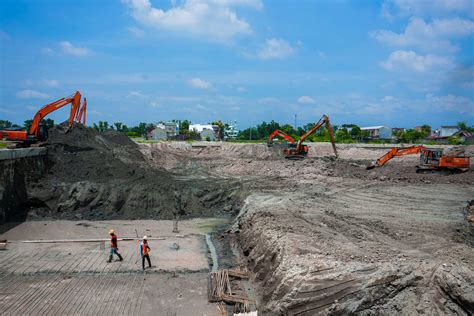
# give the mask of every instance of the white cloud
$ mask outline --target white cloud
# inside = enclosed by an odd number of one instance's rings
[[[160,103],[156,102],[157,101],[152,101],[151,103],[150,101],[150,106],[154,108],[159,108],[161,107]]]
[[[39,81],[39,85],[45,87],[58,87],[59,85],[58,81],[53,79],[49,80],[50,79],[43,79]]]
[[[474,15],[473,5],[472,0],[386,0],[382,6],[382,15],[388,18],[393,18],[394,15],[409,16],[417,15],[422,16],[445,16],[453,13],[466,14],[472,16]]]
[[[266,98],[262,98],[258,100],[258,103],[261,104],[274,104],[279,103],[280,100],[276,98],[272,97],[264,97]]]
[[[445,57],[434,55],[419,55],[412,51],[398,50],[392,53],[391,53],[387,60],[380,63],[380,66],[389,71],[401,71],[406,70],[421,73],[436,71],[446,71],[454,68],[455,66],[451,59]]]
[[[49,95],[45,93],[40,92],[35,90],[21,90],[23,91],[19,91],[17,94],[18,97],[23,99],[34,98],[42,99],[49,98]]]
[[[398,99],[392,96],[384,96],[382,99],[383,102],[393,102],[398,100]]]
[[[271,39],[267,39],[262,47],[258,50],[257,55],[258,58],[266,60],[271,59],[281,59],[285,58],[289,56],[294,53],[294,49],[286,40],[273,38]]]
[[[235,89],[239,92],[245,92],[248,90],[244,87],[240,86]]]
[[[126,97],[129,98],[146,98],[147,96],[139,91],[131,91],[131,93],[130,91]]]
[[[46,47],[41,49],[41,53],[44,55],[53,55],[54,52],[53,49],[49,48],[50,47]]]
[[[210,40],[226,42],[238,35],[242,35],[253,33],[250,25],[243,19],[238,17],[232,7],[237,6],[244,6],[258,9],[262,7],[261,1],[257,0],[212,0],[208,1],[194,0],[185,0],[181,5],[173,5],[170,9],[166,10],[154,7],[149,0],[122,0],[130,9],[132,16],[140,23],[147,26],[177,32],[185,35],[189,34],[203,40]]]
[[[453,52],[459,48],[450,41],[469,36],[474,33],[474,22],[469,20],[459,18],[443,19],[436,19],[431,23],[425,23],[421,18],[412,18],[403,33],[397,33],[386,30],[377,30],[370,33],[370,36],[381,42],[392,46],[401,47],[416,47],[426,51],[439,50]]]
[[[316,102],[312,97],[306,96],[301,96],[297,99],[298,103],[305,104],[315,104]]]
[[[436,96],[431,94],[427,94],[425,98],[429,105],[430,106],[442,111],[447,111],[456,112],[461,114],[465,114],[474,115],[474,101],[469,98],[461,96],[456,96],[451,94],[444,96]]]
[[[204,89],[210,89],[213,87],[211,83],[203,80],[199,78],[194,78],[188,81],[189,85],[193,87],[193,88]]]
[[[64,41],[60,42],[60,44],[61,49],[62,47],[63,52],[71,55],[79,57],[83,57],[88,56],[92,54],[92,51],[87,48],[83,47],[76,47],[72,45],[69,41]]]
[[[132,27],[128,27],[127,29],[130,33],[139,38],[140,38],[144,37],[145,33],[144,30],[141,29],[137,27],[131,26]]]

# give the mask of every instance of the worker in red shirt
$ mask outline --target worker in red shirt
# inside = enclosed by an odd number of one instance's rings
[[[150,269],[151,267],[151,263],[149,255],[149,252],[151,249],[148,244],[147,240],[147,236],[144,236],[143,239],[142,243],[140,243],[140,252],[142,259],[142,269],[145,270],[145,259],[147,259],[149,267]]]
[[[121,262],[123,259],[121,255],[119,254],[118,250],[118,246],[117,237],[114,230],[110,230],[109,233],[110,237],[111,235],[110,246],[110,253],[108,262],[110,263],[112,260],[114,252],[118,257]]]

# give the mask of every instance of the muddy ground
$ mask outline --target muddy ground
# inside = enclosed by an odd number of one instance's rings
[[[178,199],[182,205],[181,218],[221,216],[231,219],[234,224],[213,234],[214,240],[221,240],[216,247],[224,261],[232,256],[231,245],[239,261],[229,260],[224,266],[238,265],[249,269],[257,294],[258,310],[266,314],[304,315],[353,313],[368,314],[455,314],[468,315],[474,312],[473,240],[463,214],[466,202],[474,197],[474,171],[458,174],[418,174],[414,171],[419,159],[414,155],[392,160],[385,167],[368,171],[365,166],[383,154],[387,149],[368,146],[338,145],[339,159],[335,159],[329,144],[311,144],[308,158],[301,161],[284,160],[279,147],[269,148],[263,144],[198,143],[168,142],[137,145],[119,134],[77,129],[67,133],[59,128],[52,131],[47,145],[48,155],[38,160],[23,160],[1,164],[4,170],[0,188],[4,218],[97,220],[110,219],[170,219],[176,216]],[[473,146],[467,148],[467,153],[472,155]]]
[[[352,145],[338,145],[340,158],[335,161],[329,144],[313,144],[308,158],[302,161],[290,161],[283,159],[279,148],[268,148],[263,145],[224,144],[204,147],[181,143],[141,144],[142,152],[156,165],[171,171],[184,170],[189,174],[200,174],[207,177],[239,179],[247,193],[244,205],[230,233],[240,254],[241,263],[247,266],[253,274],[253,282],[258,290],[259,310],[269,314],[303,315],[352,313],[369,314],[472,314],[474,310],[473,240],[463,214],[467,201],[474,197],[474,172],[455,174],[416,174],[417,156],[410,156],[394,159],[382,168],[367,171],[365,166],[383,154],[387,149],[363,148]]]

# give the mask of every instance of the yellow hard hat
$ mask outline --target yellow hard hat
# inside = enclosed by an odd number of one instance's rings
[[[115,234],[115,230],[111,229],[110,231],[109,229],[109,234]]]

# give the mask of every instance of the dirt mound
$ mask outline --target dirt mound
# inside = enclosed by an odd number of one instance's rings
[[[415,216],[415,211],[395,206],[404,201],[404,196],[414,189],[400,187],[399,198],[388,201],[378,198],[368,201],[368,194],[354,197],[352,192],[338,194],[336,198],[312,198],[307,195],[259,193],[249,196],[234,228],[235,238],[242,248],[242,258],[253,274],[253,279],[259,294],[259,310],[264,313],[289,315],[342,314],[412,314],[416,311],[431,314],[471,314],[474,310],[474,300],[472,296],[474,275],[471,267],[472,251],[464,231],[457,232],[455,227],[461,227],[461,220],[441,221],[446,215],[446,203],[451,203],[451,193],[442,193],[442,187],[433,205],[427,205]],[[413,195],[411,203],[426,203],[426,201]],[[419,224],[427,222],[427,212],[433,210],[425,228]],[[454,246],[449,240],[455,236],[458,241]],[[455,206],[447,209],[455,213],[459,207]],[[365,212],[378,215],[365,218]],[[387,213],[381,211],[388,208]]]
[[[44,163],[38,165],[35,158],[31,157],[31,163],[17,167],[13,164],[9,172],[19,176],[4,177],[6,183],[0,183],[0,187],[13,188],[24,182],[22,193],[11,194],[13,200],[8,203],[23,210],[22,214],[27,213],[27,218],[34,219],[60,218],[65,219],[143,219],[147,218],[172,219],[177,213],[182,218],[223,214],[231,214],[237,210],[240,199],[239,194],[239,186],[224,180],[181,178],[156,165],[152,167],[140,151],[139,146],[123,134],[113,131],[101,133],[93,129],[76,126],[69,130],[63,126],[58,126],[51,129],[46,143],[47,153]],[[35,182],[24,178],[25,174],[39,174]],[[177,210],[177,199],[180,199],[181,210]],[[12,209],[7,212],[18,212]]]

